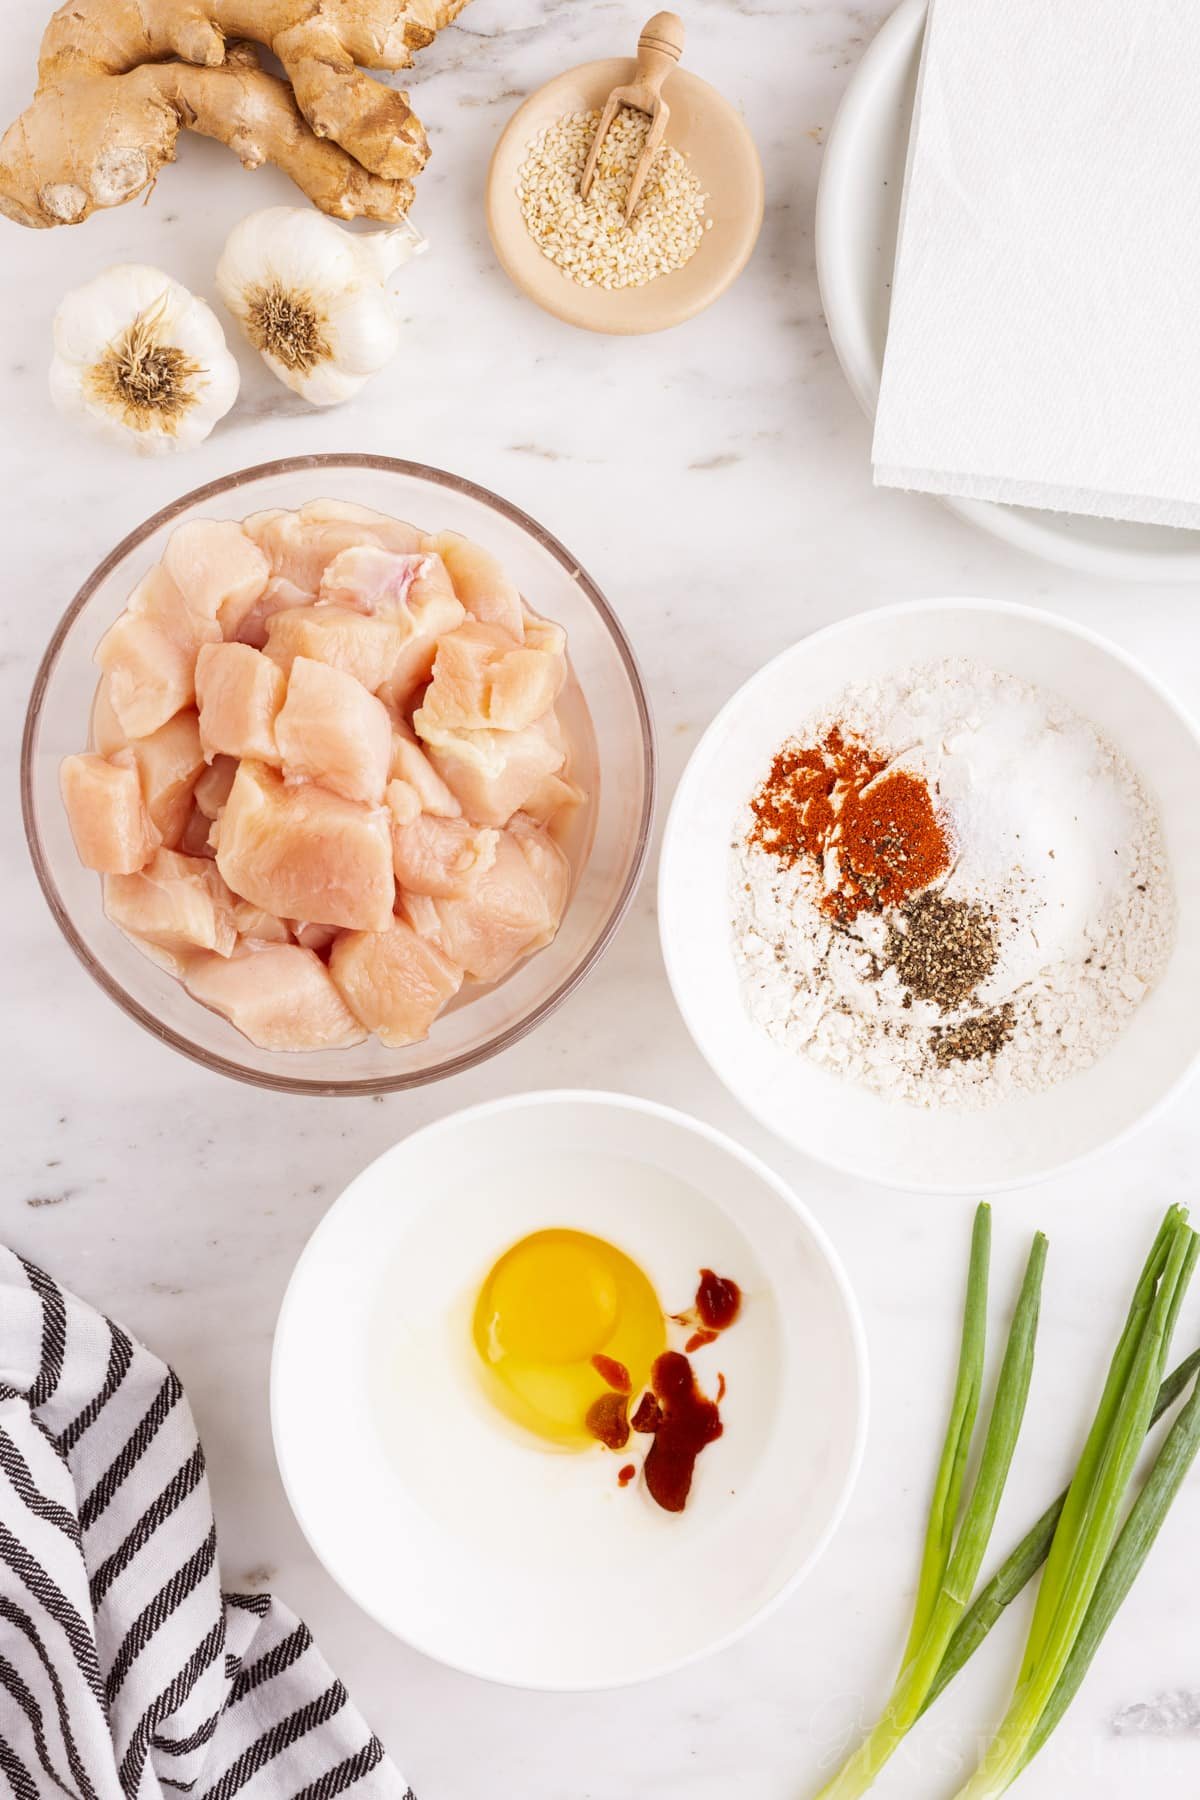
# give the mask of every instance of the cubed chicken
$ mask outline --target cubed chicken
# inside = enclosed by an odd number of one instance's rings
[[[146,807],[164,845],[170,850],[178,847],[192,811],[195,784],[204,766],[197,713],[190,708],[176,714],[155,732],[133,741],[129,747],[137,766]]]
[[[197,659],[195,677],[200,733],[206,759],[211,762],[215,756],[248,757],[277,764],[281,759],[276,744],[275,725],[286,695],[286,681],[280,668],[261,652],[241,643],[222,643],[203,646]]]
[[[498,833],[493,829],[476,827],[463,819],[446,819],[423,813],[407,818],[407,803],[398,808],[393,790],[407,784],[391,783],[387,791],[392,818],[393,867],[399,886],[413,893],[448,898],[468,893],[495,861]]]
[[[313,604],[313,597],[281,577],[272,577],[262,594],[240,618],[235,629],[226,633],[227,638],[260,650],[265,646],[271,620],[280,612]]]
[[[194,949],[214,951],[221,958],[231,955],[238,937],[234,917],[234,900],[211,859],[195,858],[160,848],[139,873],[107,875],[104,885],[104,908],[110,920],[129,935],[179,957]]]
[[[416,690],[430,678],[439,637],[463,624],[466,615],[440,559],[433,555],[391,553],[370,544],[343,551],[327,568],[322,581],[321,600],[404,626],[404,633],[382,695],[395,709],[407,706]]]
[[[433,678],[413,719],[415,730],[424,737],[441,730],[521,730],[546,714],[554,705],[566,676],[564,656],[518,644],[499,627],[472,622],[440,638],[433,667]]]
[[[401,919],[395,919],[385,932],[342,932],[334,943],[329,962],[330,975],[355,1015],[389,1047],[401,1047],[423,1040],[443,1007],[457,992],[462,982],[462,971]]]
[[[90,747],[101,756],[108,756],[126,747],[129,741],[113,709],[109,693],[109,678],[103,675],[98,682],[92,708],[90,736]]]
[[[546,838],[532,852],[516,833],[500,832],[494,862],[463,896],[433,901],[441,930],[439,943],[451,960],[480,982],[493,982],[502,978],[521,958],[550,941],[557,930],[566,896],[566,864],[557,848]]]
[[[183,595],[190,610],[206,619],[217,621],[224,637],[236,637],[238,624],[261,597],[270,577],[270,566],[263,552],[246,536],[238,522],[199,518],[175,528],[163,553],[163,567]]]
[[[326,566],[343,550],[366,543],[403,554],[421,549],[421,535],[413,526],[347,503],[326,500],[307,503],[297,512],[275,510],[254,515],[243,522],[243,529],[265,554],[273,574],[316,598]]]
[[[239,936],[256,942],[291,943],[292,937],[287,922],[264,910],[242,900],[237,900],[233,907],[234,922]]]
[[[556,933],[566,908],[570,890],[571,872],[569,861],[559,846],[534,820],[524,813],[517,813],[510,822],[507,834],[514,839],[532,875],[544,897],[551,924],[545,942],[549,942]]]
[[[435,769],[454,794],[467,818],[478,824],[502,827],[536,790],[545,777],[562,768],[566,755],[543,720],[520,731],[461,731],[426,728],[426,751]]]
[[[217,755],[208,767],[201,772],[195,784],[194,795],[195,804],[210,822],[218,818],[228,799],[237,771],[237,760],[230,756]]]
[[[421,810],[443,817],[459,817],[462,810],[459,802],[433,766],[407,724],[393,720],[392,752],[389,774],[393,780],[401,780],[414,789],[419,798]]]
[[[300,656],[340,669],[373,694],[388,681],[404,648],[407,634],[403,621],[371,617],[354,610],[324,603],[289,609],[276,614],[269,624],[264,652],[288,675],[295,657]]]
[[[469,614],[480,622],[497,625],[519,642],[524,638],[524,610],[518,589],[505,577],[497,560],[481,547],[456,533],[446,532],[423,538],[421,547],[440,556],[445,564],[457,595]]]
[[[275,723],[275,736],[285,775],[290,779],[312,780],[347,799],[373,806],[381,805],[391,762],[392,726],[386,707],[351,676],[326,664],[299,655],[293,660],[287,683],[286,699]]]
[[[560,772],[545,776],[523,803],[521,811],[543,827],[563,813],[576,809],[586,801],[585,791]]]
[[[160,565],[156,565],[136,588],[127,607],[102,638],[94,658],[108,678],[107,697],[121,730],[130,740],[148,735],[195,700],[194,672],[196,657],[202,644],[220,640],[220,626],[191,612],[179,591]]]
[[[244,944],[228,960],[214,955],[196,957],[188,966],[185,984],[190,995],[224,1016],[256,1046],[275,1051],[309,1051],[344,1048],[362,1041],[367,1034],[346,1005],[323,963],[310,951],[298,945]]]
[[[395,892],[388,811],[384,808],[370,809],[313,784],[290,785],[271,767],[248,759],[241,762],[218,826],[217,863],[226,881],[238,896],[275,915],[354,929],[383,930],[391,920]]]
[[[60,787],[77,853],[85,867],[103,873],[130,874],[144,866],[162,840],[146,808],[136,762],[127,748],[106,759],[92,752],[65,757],[60,770]]]

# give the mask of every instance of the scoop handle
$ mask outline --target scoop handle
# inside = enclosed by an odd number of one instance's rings
[[[685,39],[685,28],[682,19],[674,13],[665,11],[656,14],[648,21],[639,38],[636,70],[634,81],[656,95],[682,55]]]

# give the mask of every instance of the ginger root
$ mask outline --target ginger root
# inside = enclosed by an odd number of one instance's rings
[[[393,220],[408,212],[414,179],[429,155],[427,139],[406,95],[364,75],[359,67],[400,70],[459,12],[467,0],[68,0],[51,18],[41,46],[36,97],[0,140],[0,212],[21,224],[40,228],[83,221],[96,209],[121,204],[152,186],[163,164],[173,161],[181,127],[227,143],[250,169],[268,160],[284,170],[320,209],[338,218]],[[254,44],[265,45],[280,59],[286,81],[261,69]]]

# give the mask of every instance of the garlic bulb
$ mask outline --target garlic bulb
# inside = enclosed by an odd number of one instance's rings
[[[149,455],[184,449],[203,441],[236,399],[241,376],[214,311],[171,277],[147,265],[127,264],[113,267],[65,297],[54,320],[55,353],[50,368],[50,392],[57,409],[108,439]]]
[[[332,405],[350,398],[397,353],[401,324],[385,284],[392,271],[427,247],[426,240],[406,220],[393,229],[365,234],[354,233],[312,209],[275,207],[252,214],[235,227],[224,248],[216,276],[220,296],[277,378],[314,405]]]

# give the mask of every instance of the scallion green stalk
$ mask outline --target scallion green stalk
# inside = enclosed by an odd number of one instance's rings
[[[1067,1495],[1065,1488],[1023,1537],[971,1605],[956,1630],[925,1702],[924,1711],[932,1704],[978,1648],[1009,1605],[1035,1575],[1046,1559]],[[1150,1419],[1151,1428],[1180,1396],[1200,1370],[1200,1349],[1194,1351],[1163,1381]]]
[[[945,1515],[950,1498],[960,1495],[966,1446],[962,1441],[975,1362],[982,1350],[982,1320],[966,1316],[986,1303],[986,1288],[980,1284],[980,1269],[986,1273],[987,1227],[976,1215],[959,1372],[937,1481],[915,1614],[926,1614],[922,1631],[910,1633],[909,1649],[885,1711],[872,1730],[819,1795],[817,1800],[857,1800],[869,1787],[920,1714],[953,1634],[968,1604],[990,1536],[1022,1422],[1031,1376],[1047,1241],[1039,1232],[1033,1242],[1004,1354],[977,1474],[951,1548],[954,1521]]]
[[[959,1800],[993,1800],[1007,1789],[1033,1750],[1040,1723],[1069,1664],[1113,1548],[1132,1475],[1162,1381],[1169,1333],[1196,1259],[1195,1235],[1186,1225],[1186,1212],[1177,1206],[1169,1211],[1136,1289],[1125,1328],[1117,1346],[1091,1432],[1063,1505],[1042,1580],[1017,1684],[1007,1714],[973,1776],[960,1791]]]

